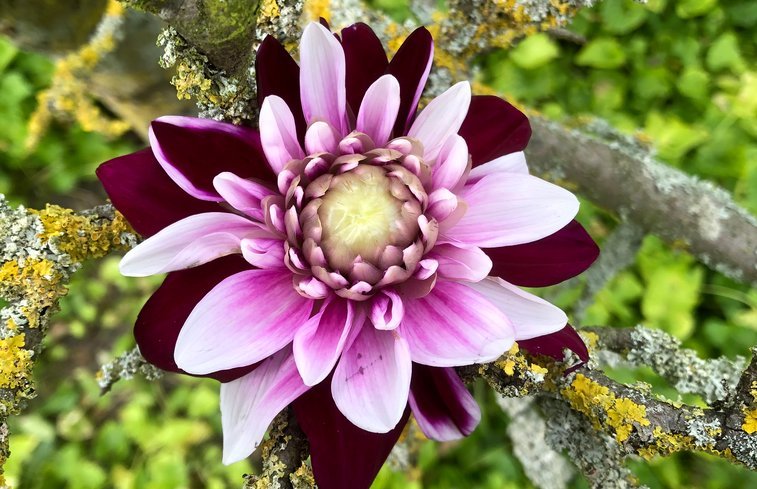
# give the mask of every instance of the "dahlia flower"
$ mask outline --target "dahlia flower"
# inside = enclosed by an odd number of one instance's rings
[[[208,120],[167,115],[150,124],[150,148],[103,163],[97,173],[114,205],[146,239],[123,258],[120,272],[131,277],[168,273],[164,283],[147,302],[136,321],[135,338],[144,357],[162,369],[220,379],[224,464],[242,460],[257,448],[273,418],[290,403],[310,443],[313,468],[321,488],[369,486],[411,414],[429,439],[450,440],[471,434],[480,419],[480,410],[453,367],[494,361],[517,341],[533,351],[561,357],[565,346],[585,356],[585,349],[560,309],[520,288],[552,285],[580,273],[597,257],[597,246],[575,220],[579,201],[568,191],[529,174],[523,152],[531,134],[528,119],[500,98],[472,96],[468,82],[457,83],[415,113],[431,66],[434,42],[423,27],[411,34],[390,62],[374,32],[364,24],[352,25],[337,37],[321,24],[308,24],[300,42],[300,65],[270,36],[259,47],[256,64],[260,109],[259,130]]]

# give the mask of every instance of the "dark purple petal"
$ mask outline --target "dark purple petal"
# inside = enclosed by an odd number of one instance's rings
[[[461,438],[470,434],[478,425],[481,415],[478,405],[453,368],[436,368],[414,363],[411,385],[410,404],[414,415],[420,427],[429,438],[441,441],[448,441]]]
[[[216,212],[222,209],[217,204],[195,199],[180,188],[171,180],[156,160],[150,148],[142,150],[107,161],[99,166],[96,173],[114,206],[123,214],[134,229],[142,236],[149,237],[171,224],[191,215],[207,212]]]
[[[306,126],[300,99],[299,67],[287,51],[275,37],[269,35],[263,41],[258,49],[255,65],[256,71],[258,106],[262,106],[263,100],[270,95],[275,95],[281,97],[289,107],[293,114],[297,128],[298,136],[301,142],[304,141]]]
[[[346,83],[347,101],[354,115],[357,115],[363,96],[372,83],[385,73],[388,63],[384,49],[381,42],[370,27],[363,23],[357,23],[346,28],[341,31],[346,63]]]
[[[581,337],[571,325],[567,324],[563,329],[551,334],[546,335],[527,340],[518,341],[518,346],[523,349],[534,355],[544,355],[549,356],[557,360],[563,360],[563,350],[568,349],[574,352],[580,358],[582,362],[572,367],[566,373],[570,372],[589,360],[589,353],[587,348]]]
[[[473,167],[482,164],[504,155],[523,150],[527,145],[531,135],[531,128],[527,117],[519,110],[507,102],[496,96],[473,96],[468,113],[458,133],[466,140],[472,159]]]
[[[207,119],[173,116],[165,116],[151,122],[150,135],[151,147],[156,158],[169,176],[186,192],[202,200],[221,201],[222,199],[213,186],[213,180],[218,174],[229,171],[242,178],[254,178],[275,183],[275,177],[264,156],[258,131],[253,129]]]
[[[425,86],[433,58],[434,46],[432,36],[426,28],[421,27],[412,32],[401,46],[388,65],[386,72],[396,77],[400,85],[400,92],[401,102],[394,129],[395,136],[405,133],[415,115],[420,96]]]
[[[298,422],[309,440],[312,465],[316,482],[320,489],[368,489],[388,456],[406,424],[409,414],[408,408],[396,428],[385,434],[367,432],[350,423],[337,408],[332,398],[330,387],[332,381],[330,376],[297,399],[293,405]]]
[[[595,261],[599,254],[599,248],[588,233],[578,221],[572,220],[568,225],[555,233],[542,239],[529,243],[505,247],[485,249],[485,253],[491,258],[493,265],[490,275],[498,276],[515,285],[527,287],[542,287],[554,285],[580,274]]]
[[[239,255],[231,255],[194,268],[169,273],[163,283],[146,303],[139,314],[135,325],[134,334],[141,353],[147,361],[164,370],[175,372],[182,372],[176,365],[174,358],[174,351],[178,335],[190,313],[198,302],[215,286],[225,278],[252,267]],[[253,370],[254,365],[217,372],[207,375],[222,382],[234,380]]]

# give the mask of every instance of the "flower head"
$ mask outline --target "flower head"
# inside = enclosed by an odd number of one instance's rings
[[[586,354],[561,309],[517,287],[552,285],[582,272],[597,256],[597,247],[574,218],[580,204],[570,192],[529,174],[523,152],[531,133],[527,118],[497,97],[473,97],[468,82],[457,83],[415,114],[431,64],[434,43],[425,28],[414,32],[389,63],[378,39],[368,27],[359,23],[342,31],[340,40],[320,24],[310,24],[302,34],[299,67],[274,38],[265,39],[257,54],[258,89],[261,105],[259,131],[191,117],[161,117],[150,125],[151,148],[104,163],[97,172],[114,204],[147,239],[122,259],[121,273],[138,276],[170,272],[164,283],[143,308],[134,332],[144,358],[165,369],[220,379],[225,463],[244,459],[258,446],[272,418],[290,403],[310,440],[315,473],[322,487],[368,487],[411,412],[426,435],[439,441],[468,435],[480,420],[479,408],[452,367],[494,361],[518,340],[556,356],[564,346]],[[335,456],[361,461],[335,472]]]

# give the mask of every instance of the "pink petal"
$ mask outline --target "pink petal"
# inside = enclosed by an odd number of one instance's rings
[[[444,243],[436,246],[428,256],[437,260],[438,264],[438,272],[440,277],[455,280],[475,282],[479,282],[487,277],[492,267],[492,261],[479,247],[468,247],[458,246],[448,243]]]
[[[463,284],[447,281],[439,281],[429,294],[406,305],[404,319],[398,330],[400,335],[407,340],[414,362],[432,366],[447,367],[489,362],[495,360],[512,346],[514,339],[514,330],[508,318],[481,294]]]
[[[380,331],[365,323],[354,341],[343,354],[335,370],[332,382],[332,395],[337,406],[347,419],[360,428],[375,433],[384,433],[393,429],[401,419],[407,404],[411,375],[412,364],[407,342],[393,331]]]
[[[389,289],[384,289],[374,297],[371,303],[370,318],[375,328],[382,330],[391,330],[398,327],[404,315],[404,307],[402,299],[397,293]]]
[[[146,276],[194,267],[223,256],[239,252],[241,238],[267,233],[246,218],[226,212],[210,212],[190,216],[170,225],[129,251],[120,262],[120,271],[125,276]]]
[[[294,355],[298,370],[305,384],[311,386],[316,385],[326,378],[333,368],[342,352],[350,332],[354,324],[361,325],[363,320],[362,315],[357,313],[351,301],[334,298],[327,301],[319,313],[309,319],[295,334],[293,343]]]
[[[465,186],[460,196],[468,204],[468,210],[459,222],[450,230],[446,232],[446,236],[464,243],[485,248],[506,246],[532,242],[554,233],[568,224],[577,213],[579,206],[577,198],[569,191],[533,176],[513,173],[497,173],[486,176],[474,184]]]
[[[503,172],[508,173],[529,174],[528,168],[524,152],[521,151],[505,155],[478,166],[472,169],[467,180],[467,184],[472,184],[491,174]]]
[[[305,29],[301,38],[300,47],[300,91],[304,116],[308,124],[318,121],[328,122],[339,131],[341,135],[345,135],[349,132],[346,119],[345,56],[342,48],[339,42],[328,29],[317,23],[310,23]]]
[[[308,154],[327,153],[335,153],[338,147],[340,136],[335,128],[326,122],[318,121],[310,125],[306,132],[305,141],[305,147]]]
[[[515,340],[524,340],[552,333],[564,328],[568,320],[566,315],[562,310],[541,298],[527,292],[497,277],[490,277],[478,283],[468,284],[468,286],[480,293],[485,297],[509,318],[515,329]]]
[[[134,328],[134,337],[142,355],[148,362],[163,370],[174,372],[181,372],[174,360],[174,349],[180,330],[194,307],[212,288],[226,278],[236,273],[250,269],[249,265],[240,255],[230,255],[198,267],[169,273],[163,283],[149,298],[139,313]],[[250,372],[256,365],[211,373],[210,376],[222,382],[234,380]]]
[[[374,82],[367,90],[361,104],[357,120],[356,130],[370,136],[376,146],[382,148],[388,141],[395,123],[400,103],[400,88],[397,79],[390,75],[384,75]]]
[[[261,108],[259,122],[261,142],[268,162],[275,174],[279,174],[285,165],[291,160],[304,158],[304,153],[298,140],[294,116],[284,100],[277,96],[273,95],[265,98]]]
[[[241,178],[230,172],[223,172],[216,176],[213,181],[213,185],[221,197],[233,207],[238,210],[262,222],[264,219],[264,212],[261,205],[262,198],[275,194],[270,188],[257,182],[247,179]]]
[[[187,319],[178,337],[174,357],[178,366],[189,373],[200,374],[247,365],[263,360],[291,342],[297,329],[309,318],[313,303],[299,295],[292,287],[291,272],[280,270],[250,270],[230,276],[212,289],[195,307]]]
[[[432,189],[436,190],[441,188],[454,189],[459,185],[462,178],[468,168],[469,158],[469,154],[467,145],[464,139],[455,133],[447,139],[441,149],[435,165],[433,166],[432,183]]]
[[[257,268],[266,269],[285,268],[284,256],[285,254],[284,243],[281,239],[261,238],[244,238],[240,244],[241,252],[246,261]]]
[[[453,368],[437,368],[414,364],[409,402],[415,418],[424,434],[429,438],[439,441],[449,441],[462,438],[470,434],[480,422],[481,416],[480,408]]]
[[[408,132],[409,136],[419,139],[423,143],[424,149],[424,159],[429,162],[437,158],[443,145],[449,137],[457,133],[467,113],[471,98],[470,84],[466,81],[458,83],[434,99],[421,111]]]
[[[302,381],[297,371],[291,349],[287,347],[266,360],[250,373],[236,380],[221,385],[220,403],[223,434],[223,463],[227,465],[245,459],[259,446],[269,425],[278,413],[309,389]]]

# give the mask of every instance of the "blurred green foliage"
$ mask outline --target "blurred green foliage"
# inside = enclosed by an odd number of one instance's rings
[[[745,207],[757,212],[757,47],[753,39],[757,24],[757,3],[750,0],[651,0],[644,6],[629,0],[606,0],[580,14],[568,29],[577,36],[537,34],[510,50],[490,53],[481,60],[483,80],[517,101],[555,119],[602,117],[624,132],[635,133],[655,147],[663,161],[726,187]],[[106,396],[101,398],[94,378],[98,365],[133,347],[130,329],[141,305],[160,280],[121,278],[116,256],[89,266],[76,276],[47,341],[47,350],[36,368],[40,394],[22,417],[13,419],[8,477],[16,487],[34,489],[144,488],[156,489],[241,487],[241,474],[254,470],[254,461],[222,466],[217,384],[213,381],[169,375],[159,382],[122,381]],[[706,269],[683,251],[669,247],[654,237],[646,237],[633,267],[617,276],[599,294],[587,312],[586,324],[629,326],[639,322],[671,332],[705,356],[748,354],[748,347],[757,343],[757,292]],[[75,127],[55,126],[34,150],[24,148],[27,120],[35,105],[35,94],[49,83],[52,63],[41,57],[19,51],[0,39],[0,190],[25,203],[47,201],[93,182],[93,170],[100,161],[132,150],[134,142],[110,141]],[[451,444],[424,443],[419,454],[419,470],[406,475],[383,467],[375,489],[502,489],[531,487],[511,450],[506,418],[485,385],[474,389],[484,412],[481,425],[470,438]],[[650,462],[632,462],[634,472],[651,488],[708,488],[757,487],[757,475],[712,457],[686,453]],[[613,218],[585,202],[579,218],[601,242],[616,224]],[[661,395],[676,396],[675,391],[648,369],[613,371],[618,380],[650,382]],[[548,291],[569,312],[581,291],[577,287]],[[373,2],[399,16],[408,15],[405,3],[399,0]],[[586,488],[586,482],[578,478],[571,487]],[[697,402],[696,396],[683,396],[685,402]]]
[[[0,193],[4,194],[13,202],[23,202],[28,205],[38,205],[51,200],[51,196],[69,194],[84,182],[93,182],[94,170],[99,163],[117,155],[129,152],[135,147],[135,141],[127,139],[114,141],[97,134],[84,132],[79,126],[54,124],[35,147],[29,148],[26,144],[28,119],[37,106],[36,94],[49,85],[53,71],[53,62],[43,56],[21,52],[6,39],[0,36],[0,122]]]

